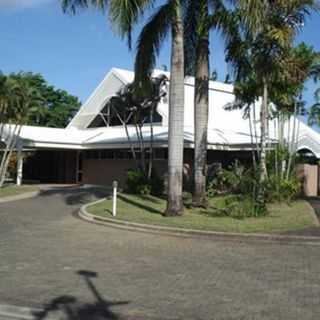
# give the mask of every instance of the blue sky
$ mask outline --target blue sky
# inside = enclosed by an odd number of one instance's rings
[[[76,16],[72,16],[63,14],[60,7],[59,0],[0,0],[0,37],[1,41],[0,62],[0,69],[5,73],[21,71],[40,72],[52,84],[80,97],[83,102],[102,79],[108,70],[113,67],[132,69],[134,57],[134,52],[129,52],[125,41],[121,40],[111,29],[106,17],[94,11],[86,11]],[[211,66],[218,71],[219,78],[223,80],[227,71],[227,67],[224,61],[224,52],[222,40],[216,35],[212,35]],[[320,17],[315,15],[308,22],[298,39],[314,46],[315,49],[320,50],[319,34],[320,26]],[[169,47],[166,43],[158,60],[158,66],[169,65]],[[310,105],[313,101],[313,91],[315,87],[310,81],[304,97]]]

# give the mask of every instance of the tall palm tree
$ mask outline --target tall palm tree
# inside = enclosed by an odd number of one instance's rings
[[[226,9],[222,0],[188,0],[184,22],[185,22],[185,58],[186,72],[190,75],[195,75],[194,112],[194,179],[193,206],[207,206],[206,189],[207,146],[208,115],[209,109],[209,91],[210,69],[209,59],[210,49],[209,36],[210,30],[216,28],[223,29],[228,20],[228,10]]]
[[[165,38],[170,34],[172,39],[171,56],[171,71],[169,101],[169,129],[168,146],[169,150],[168,169],[168,197],[167,208],[164,214],[168,216],[182,215],[183,211],[182,189],[183,185],[183,154],[184,132],[183,128],[184,122],[184,65],[183,12],[182,8],[185,1],[179,0],[167,0],[164,4],[159,7],[143,28],[139,37],[135,65],[135,83],[137,87],[143,89],[151,75],[155,65],[158,53]],[[63,10],[75,13],[77,8],[87,8],[91,5],[109,15],[113,24],[117,29],[122,37],[128,37],[129,48],[131,45],[131,32],[133,27],[138,21],[146,9],[151,7],[157,2],[154,0],[62,0]]]
[[[143,28],[139,37],[137,45],[137,52],[135,64],[135,82],[137,87],[143,90],[148,78],[150,77],[155,66],[156,58],[165,39],[170,33],[172,38],[171,51],[171,70],[169,100],[169,129],[168,146],[169,150],[168,161],[168,195],[167,208],[164,215],[169,216],[181,215],[183,212],[183,201],[182,197],[183,185],[183,160],[184,138],[184,42],[183,19],[183,1],[179,0],[168,0],[165,4],[161,5],[156,11]]]

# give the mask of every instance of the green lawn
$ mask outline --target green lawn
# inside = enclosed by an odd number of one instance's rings
[[[293,203],[290,206],[286,204],[273,204],[269,206],[269,210],[270,214],[266,217],[238,219],[224,216],[218,216],[216,211],[210,210],[210,208],[206,211],[202,209],[186,209],[185,214],[181,217],[165,218],[161,214],[165,209],[166,202],[162,199],[150,196],[139,196],[123,194],[119,194],[118,203],[118,210],[116,219],[134,222],[165,226],[193,229],[230,232],[251,233],[277,233],[292,230],[296,230],[316,225],[312,215],[312,209],[306,201],[300,200]],[[89,206],[88,211],[93,214],[104,217],[112,218],[112,200],[109,199],[101,203]],[[223,202],[223,198],[210,199],[210,206],[221,207]]]
[[[13,196],[25,193],[36,191],[40,190],[39,189],[37,186],[27,185],[22,186],[10,185],[6,185],[2,188],[0,188],[0,198],[3,197]]]

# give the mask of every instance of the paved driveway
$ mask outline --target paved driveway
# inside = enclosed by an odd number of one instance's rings
[[[38,315],[37,319],[47,319],[52,310],[60,310],[66,319],[117,319],[123,315],[131,319],[245,319],[320,319],[320,245],[303,245],[244,243],[170,237],[124,231],[87,223],[76,218],[73,214],[79,207],[79,202],[89,201],[92,190],[70,189],[49,191],[38,198],[0,205],[0,303],[45,308],[49,312]]]

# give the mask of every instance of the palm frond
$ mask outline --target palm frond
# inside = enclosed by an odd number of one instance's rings
[[[154,14],[143,28],[139,37],[137,44],[137,50],[135,62],[135,83],[139,88],[149,79],[155,66],[156,59],[159,54],[161,46],[168,33],[169,32],[172,20],[172,5],[170,1],[169,2],[161,6],[155,14]]]
[[[144,14],[145,10],[153,6],[155,0],[109,0],[109,16],[112,23],[116,30],[122,38],[127,37],[128,43],[129,48],[131,49],[132,39],[132,30],[134,25],[136,25],[140,17]]]
[[[200,21],[200,17],[199,13],[200,9],[200,2],[192,0],[186,0],[185,5],[183,17],[184,27],[184,44],[185,70],[185,74],[189,76],[194,76],[195,71],[196,53],[197,44],[199,40],[199,35],[197,31]]]
[[[100,10],[104,12],[107,8],[107,6],[109,2],[109,0],[61,0],[61,4],[63,11],[68,13],[75,14],[76,14],[78,10],[87,9],[87,8],[92,7]]]

